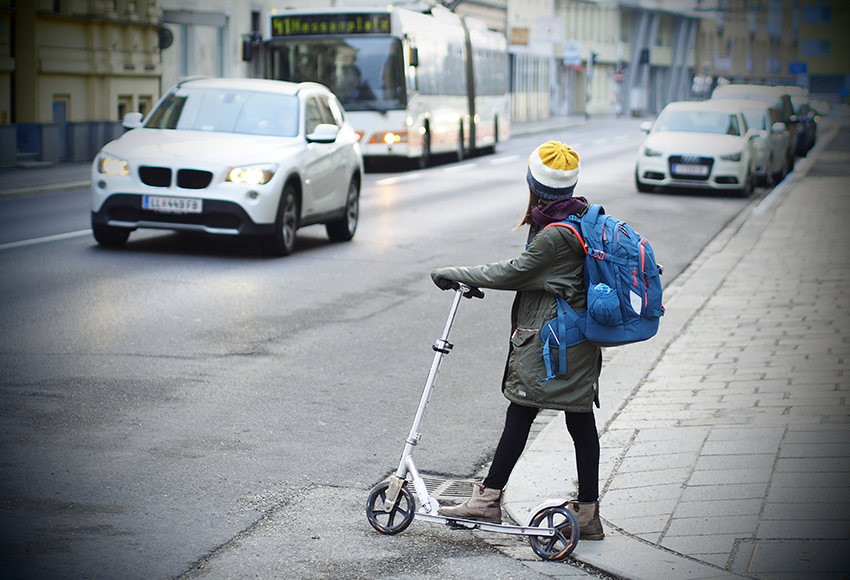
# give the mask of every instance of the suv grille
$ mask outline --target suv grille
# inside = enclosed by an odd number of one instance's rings
[[[145,166],[141,166],[139,169],[139,177],[144,184],[154,187],[169,187],[171,183],[171,168]]]
[[[188,189],[204,189],[209,185],[212,179],[212,173],[208,171],[188,169],[180,169],[177,174],[177,183],[178,187]]]

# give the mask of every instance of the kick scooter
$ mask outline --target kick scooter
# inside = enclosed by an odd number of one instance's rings
[[[448,338],[461,298],[483,298],[485,294],[479,289],[455,282],[447,282],[448,287],[456,291],[446,324],[441,336],[432,347],[435,354],[409,435],[406,439],[400,462],[396,471],[388,480],[377,485],[369,495],[365,511],[369,522],[379,533],[392,535],[402,532],[416,519],[434,523],[442,523],[453,529],[466,529],[525,536],[529,539],[532,550],[543,560],[561,560],[573,551],[579,539],[579,527],[575,515],[566,507],[568,501],[559,499],[546,501],[534,508],[522,526],[492,523],[483,521],[443,516],[438,514],[439,504],[430,494],[423,479],[413,462],[412,451],[422,438],[419,429],[442,359],[453,347]],[[417,511],[413,494],[410,489],[411,482],[420,506]]]

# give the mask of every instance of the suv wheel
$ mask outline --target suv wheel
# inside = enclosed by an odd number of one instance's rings
[[[131,230],[126,228],[119,228],[111,226],[98,224],[92,224],[92,229],[95,240],[102,246],[111,247],[118,247],[122,245],[128,240]]]
[[[274,233],[263,241],[263,252],[268,256],[281,257],[291,254],[295,246],[295,236],[299,219],[299,211],[296,190],[292,183],[287,183],[282,191]]]
[[[350,183],[347,197],[344,217],[326,224],[326,231],[330,239],[334,241],[348,241],[352,239],[355,233],[357,227],[359,216],[359,181],[355,176]]]

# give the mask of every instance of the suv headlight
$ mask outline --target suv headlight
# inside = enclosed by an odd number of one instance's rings
[[[98,166],[98,171],[103,174],[125,176],[129,175],[128,162],[125,160],[113,157],[106,154],[102,154],[99,159]]]
[[[255,165],[236,167],[230,170],[227,175],[226,180],[230,182],[257,185],[268,183],[273,177],[278,167],[276,164],[264,164],[260,165]]]
[[[645,147],[644,150],[643,154],[648,157],[653,157],[662,156],[663,152],[662,151],[653,149],[649,147]]]
[[[719,155],[722,160],[738,162],[741,161],[742,157],[742,152],[737,152],[739,153],[735,153],[726,155]]]

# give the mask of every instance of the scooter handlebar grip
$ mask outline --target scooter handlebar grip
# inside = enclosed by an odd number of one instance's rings
[[[458,284],[463,293],[465,297],[470,298],[475,298],[484,299],[484,293],[479,288],[466,285],[462,284]]]

